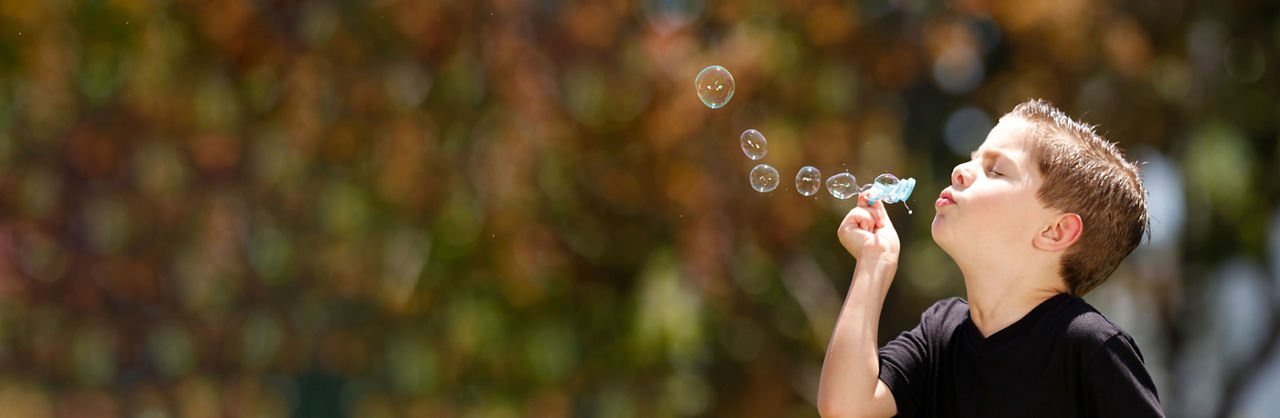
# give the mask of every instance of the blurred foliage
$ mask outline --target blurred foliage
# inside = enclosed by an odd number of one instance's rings
[[[810,164],[828,175],[847,169],[865,183],[882,171],[918,178],[913,214],[890,209],[904,243],[903,262],[883,314],[882,341],[914,325],[923,309],[938,298],[963,294],[959,272],[929,237],[930,199],[1000,115],[1028,97],[1047,98],[1146,161],[1156,223],[1152,238],[1091,300],[1138,337],[1171,416],[1223,414],[1247,404],[1253,364],[1224,357],[1266,360],[1280,336],[1279,150],[1280,8],[1265,2],[870,1],[704,2],[695,0],[503,1],[0,0],[0,409],[16,416],[459,416],[810,416],[823,353],[854,264],[835,239],[835,227],[852,202],[795,194],[788,173]],[[763,131],[784,184],[768,195],[751,191],[736,137],[747,127]],[[692,80],[702,67],[719,64],[733,71],[738,90],[726,108],[708,110],[694,95]],[[1225,331],[1234,348],[1214,347],[1213,318],[1221,305],[1257,326]]]

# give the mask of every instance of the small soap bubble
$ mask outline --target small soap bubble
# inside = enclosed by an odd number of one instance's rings
[[[763,193],[772,191],[778,186],[780,179],[778,171],[774,168],[766,164],[759,164],[750,171],[750,181],[752,188],[759,192]]]
[[[839,199],[847,199],[858,194],[861,190],[857,184],[856,178],[851,174],[847,172],[843,172],[832,176],[826,180],[827,189],[833,196]]]
[[[895,176],[889,173],[885,173],[876,177],[874,181],[876,185],[886,188],[890,188],[895,187],[899,183],[899,179]]]
[[[805,166],[798,171],[795,178],[796,189],[802,196],[811,196],[817,193],[821,187],[822,179],[820,171],[816,168],[811,166]]]
[[[695,87],[699,98],[705,105],[713,109],[722,107],[728,103],[734,94],[735,86],[732,74],[722,66],[713,65],[707,67],[700,71],[695,80]]]
[[[743,151],[751,160],[758,160],[764,157],[768,151],[766,138],[758,131],[754,129],[747,129],[740,135],[740,144]]]

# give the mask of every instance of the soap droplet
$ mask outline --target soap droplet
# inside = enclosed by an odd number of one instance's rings
[[[779,174],[776,169],[766,164],[759,164],[752,169],[750,173],[750,182],[752,187],[757,191],[763,193],[772,191],[779,185]]]
[[[856,178],[851,174],[847,172],[843,172],[832,176],[826,180],[827,189],[833,196],[839,199],[847,199],[856,195],[860,190],[857,185]]]
[[[764,157],[767,153],[767,141],[763,134],[754,129],[747,129],[740,135],[740,145],[744,153],[752,160],[758,160]]]
[[[798,171],[795,179],[796,189],[802,196],[811,196],[817,193],[821,187],[822,179],[820,171],[816,168],[811,166],[805,166]]]
[[[695,87],[699,98],[705,105],[713,109],[722,107],[728,103],[734,94],[735,88],[734,80],[731,73],[723,67],[718,65],[711,65],[700,71],[695,80]]]

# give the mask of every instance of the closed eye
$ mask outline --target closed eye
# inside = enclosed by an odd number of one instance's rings
[[[978,161],[984,168],[985,173],[989,176],[994,177],[1006,177],[1005,173],[996,170],[995,166],[1003,160],[1007,165],[1010,161],[1007,155],[999,151],[988,150],[984,152],[980,152],[976,149],[971,155],[972,161]],[[1014,164],[1015,172],[1017,166]]]

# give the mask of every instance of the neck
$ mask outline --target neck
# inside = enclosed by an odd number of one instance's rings
[[[1056,276],[1049,277],[1021,274],[1017,272],[973,271],[961,267],[964,276],[969,305],[971,319],[984,338],[989,336],[1013,324],[1025,316],[1038,305],[1058,294],[1066,293],[1061,278]]]

